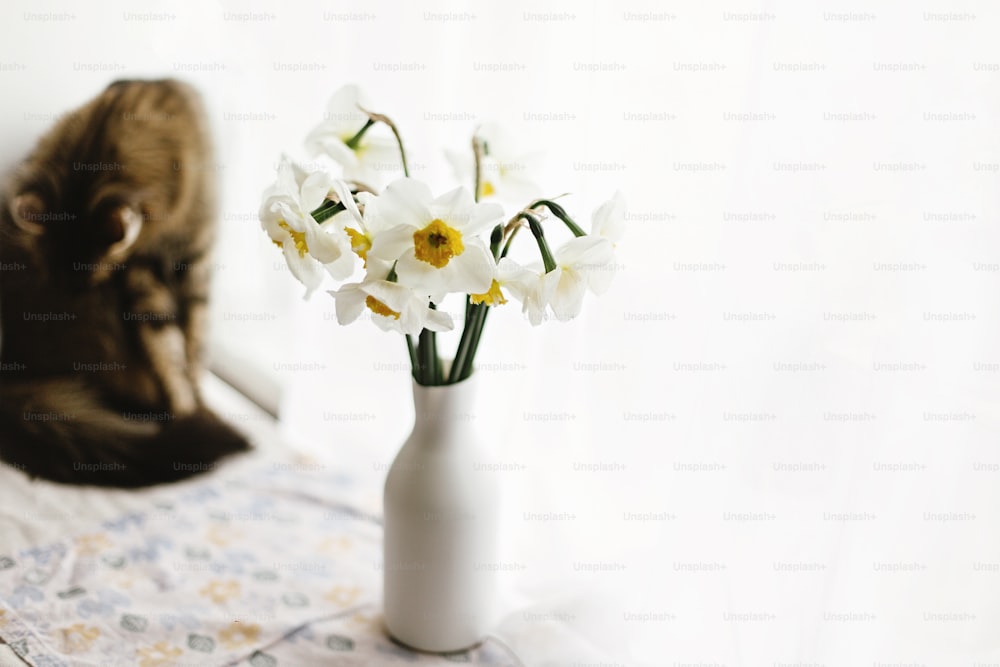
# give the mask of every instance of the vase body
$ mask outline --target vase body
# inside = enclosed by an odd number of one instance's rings
[[[475,376],[454,385],[428,387],[414,383],[415,426],[388,470],[384,493],[384,612],[387,629],[398,642],[423,651],[446,652],[462,650],[480,643],[492,628],[495,610],[499,491],[496,474],[485,472],[486,450],[477,434],[474,407]]]

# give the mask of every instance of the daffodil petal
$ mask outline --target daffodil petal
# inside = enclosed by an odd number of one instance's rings
[[[381,259],[373,256],[369,254],[367,260],[366,273],[367,279],[385,279],[389,274],[395,262]]]
[[[566,321],[575,317],[579,314],[587,286],[587,281],[580,273],[570,270],[563,270],[560,278],[551,297],[550,305],[557,319],[561,321]]]
[[[318,225],[314,223],[305,225],[305,239],[309,254],[322,264],[333,262],[340,258],[344,253],[344,247],[348,242],[345,236],[341,242],[332,234],[326,232]]]
[[[529,278],[532,277],[537,280],[538,276],[509,257],[502,257],[497,266],[497,278],[501,285],[523,283]]]
[[[445,294],[450,291],[447,279],[447,267],[438,268],[416,258],[412,248],[407,252],[401,255],[396,263],[396,269],[400,282],[415,289],[419,289],[429,294]]]
[[[478,235],[489,231],[502,221],[504,213],[503,207],[498,204],[489,202],[477,204],[473,210],[472,215],[466,229],[467,233]]]
[[[557,284],[562,274],[562,270],[559,266],[551,272],[543,274],[538,270],[534,270],[521,266],[509,258],[502,258],[498,266],[498,275],[499,279],[513,297],[522,303],[522,312],[526,313],[532,326],[536,326],[542,323],[546,309]]]
[[[473,195],[465,188],[460,186],[434,199],[428,206],[432,217],[444,220],[457,229],[464,229],[468,222],[469,216],[474,204]]]
[[[560,265],[594,267],[610,262],[614,254],[613,246],[607,238],[591,235],[574,238],[562,245],[555,253],[555,259]]]
[[[291,167],[295,183],[297,188],[292,194],[296,194],[301,186],[306,180],[311,172],[307,171],[306,169],[283,154],[282,159],[288,161]]]
[[[453,257],[443,270],[447,271],[446,284],[449,291],[453,292],[476,293],[485,293],[491,285],[496,273],[496,266],[494,258],[487,248],[477,239],[467,239],[465,251],[460,255]]]
[[[373,214],[380,219],[379,223],[386,229],[401,225],[406,225],[416,228],[421,228],[433,219],[427,206],[433,199],[428,185],[410,178],[401,178],[390,183],[379,197],[371,202],[370,206],[374,206]]]
[[[377,280],[369,283],[362,283],[362,289],[370,295],[387,306],[390,309],[397,312],[402,312],[407,304],[412,295],[412,291],[408,288],[402,285],[381,280]]]
[[[279,223],[283,221],[296,232],[304,232],[306,228],[306,220],[294,204],[283,200],[279,200],[274,203],[273,210]],[[315,224],[315,222],[310,218],[310,223]]]
[[[357,153],[359,164],[378,173],[388,175],[394,175],[402,173],[402,162],[397,143],[394,139],[373,136],[366,134]],[[385,180],[384,176],[378,180]]]
[[[336,136],[325,136],[317,139],[312,143],[312,150],[313,154],[323,153],[340,165],[345,172],[344,177],[348,180],[352,180],[345,171],[356,167],[358,163],[358,159],[354,151],[347,147],[343,140]]]
[[[397,225],[376,235],[368,252],[368,256],[388,261],[392,261],[413,247],[413,236],[415,229],[407,225]]]
[[[356,263],[355,256],[350,247],[350,242],[344,231],[344,219],[351,219],[350,214],[345,211],[338,214],[319,225],[319,229],[326,235],[330,235],[338,246],[339,256],[325,263],[323,268],[336,280],[345,280],[354,273]]]
[[[369,107],[368,100],[358,85],[354,84],[346,84],[340,88],[333,94],[328,102],[326,118],[328,123],[343,130],[353,129],[355,133],[362,128],[367,120],[367,116],[359,107]]]
[[[543,322],[547,304],[541,301],[537,297],[533,296],[524,300],[522,310],[528,314],[530,325],[537,326]]]
[[[454,327],[446,314],[437,313],[429,308],[428,298],[403,285],[382,280],[375,280],[359,284],[359,289],[383,304],[387,308],[399,314],[399,318],[373,314],[373,322],[384,330],[400,331],[416,336],[425,326],[439,332]]]
[[[288,235],[287,231],[281,228],[279,223],[280,219],[280,214],[262,207],[259,217],[262,227],[273,241],[281,243],[288,239]]]
[[[624,217],[625,213],[625,200],[621,192],[615,192],[612,199],[600,205],[594,212],[592,218],[592,234],[606,238],[613,242],[617,242],[623,237],[625,229]]]
[[[289,197],[293,197],[297,195],[299,190],[299,186],[295,178],[295,174],[290,160],[286,156],[279,164],[277,171],[277,179],[275,185],[275,193]]]
[[[323,280],[323,275],[317,263],[307,255],[301,258],[290,240],[282,245],[282,250],[287,263],[294,277],[308,289],[303,297],[308,298]]]
[[[351,323],[358,319],[365,307],[365,301],[367,294],[361,290],[359,283],[354,283],[342,286],[340,290],[327,292],[335,299],[335,306],[338,323],[344,325]]]
[[[354,273],[355,267],[355,263],[352,255],[346,253],[334,261],[329,263],[323,264],[323,267],[334,280],[341,281],[347,279]]]
[[[538,290],[538,296],[541,301],[546,304],[550,303],[553,298],[558,285],[561,281],[564,270],[560,267],[556,267],[553,271],[543,274],[540,279]]]
[[[326,172],[318,171],[310,174],[303,183],[301,187],[300,200],[301,210],[305,213],[309,213],[319,206],[325,199],[330,190],[333,179]]]
[[[372,313],[371,320],[380,329],[384,331],[395,332],[400,332],[412,335],[415,335],[412,330],[405,329],[401,320]],[[409,329],[413,329],[415,326],[411,324]]]
[[[441,311],[428,309],[426,320],[423,327],[435,332],[450,331],[454,329],[454,322],[451,316],[446,313]]]
[[[336,194],[341,203],[345,206],[346,212],[358,223],[363,225],[363,219],[356,203],[354,197],[346,183],[340,180],[334,180],[331,184],[331,188]]]

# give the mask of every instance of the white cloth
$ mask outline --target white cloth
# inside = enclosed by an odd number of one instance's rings
[[[377,490],[371,487],[381,475],[358,476],[342,466],[298,455],[278,443],[272,424],[218,383],[209,381],[209,393],[224,415],[247,426],[259,448],[251,455],[229,462],[207,476],[151,490],[124,491],[63,486],[30,480],[11,468],[0,469],[0,637],[9,645],[0,649],[0,664],[54,667],[85,665],[248,665],[255,667],[312,664],[348,665],[441,664],[520,665],[516,654],[592,660],[601,655],[586,638],[575,632],[566,612],[554,613],[525,600],[508,600],[508,613],[494,637],[466,654],[444,658],[414,653],[392,643],[381,625],[381,531]]]

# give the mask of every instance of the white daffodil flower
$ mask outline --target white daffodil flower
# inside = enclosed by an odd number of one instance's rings
[[[306,141],[307,148],[313,155],[326,154],[343,168],[343,178],[377,188],[385,179],[384,174],[401,171],[402,166],[398,146],[394,140],[384,137],[374,136],[368,130],[360,138],[356,137],[369,121],[369,116],[360,109],[372,110],[367,99],[357,85],[350,84],[342,87],[331,96],[323,121],[308,134]]]
[[[332,190],[343,196],[345,192],[350,203],[345,215],[361,218],[347,188],[324,172],[300,173],[297,179],[295,169],[289,160],[283,159],[278,168],[277,181],[266,193],[259,215],[262,227],[281,250],[292,273],[307,289],[305,296],[309,296],[323,282],[324,270],[338,279],[345,279],[353,270],[353,257],[347,237],[339,228],[342,222],[334,218],[319,225],[310,213],[323,202]]]
[[[606,292],[614,275],[615,261],[614,250],[618,241],[624,236],[625,228],[625,213],[626,207],[624,197],[620,192],[616,192],[610,200],[602,204],[594,211],[591,227],[591,236],[607,239],[611,244],[612,252],[606,266],[602,270],[590,272],[588,285],[593,293],[600,295]]]
[[[383,230],[376,234],[367,253],[368,257],[395,264],[399,283],[436,297],[452,292],[483,293],[489,291],[496,273],[496,263],[486,244],[479,235],[492,229],[501,219],[503,211],[497,204],[475,204],[470,191],[460,187],[435,199],[426,184],[404,177],[391,183],[381,195],[369,201],[365,208],[365,220],[373,228]]]
[[[624,196],[619,192],[615,192],[612,198],[595,209],[592,219],[591,234],[606,238],[615,243],[623,237],[625,229],[624,219],[626,206]]]
[[[545,318],[546,311],[561,275],[560,268],[546,274],[539,268],[527,268],[520,265],[508,257],[504,257],[499,261],[497,282],[507,289],[516,300],[522,303],[522,312],[528,315],[530,323],[534,326],[541,324]]]
[[[558,266],[550,273],[557,273],[558,277],[549,304],[556,318],[561,321],[566,321],[577,316],[581,310],[583,298],[588,287],[593,291],[607,287],[614,272],[614,247],[609,239],[601,237],[589,235],[571,239],[552,254]]]
[[[370,250],[377,235],[383,230],[377,217],[369,213],[364,216],[359,216],[352,220],[344,218],[343,230],[349,240],[351,251],[362,260],[368,276],[380,278],[387,276],[392,268],[394,262],[368,255]],[[370,203],[377,197],[369,192],[361,192],[356,195],[360,206],[367,211]]]
[[[539,152],[525,153],[518,146],[513,136],[497,123],[486,123],[475,132],[484,148],[480,166],[480,199],[494,198],[520,205],[538,196],[540,189],[535,180],[541,157]],[[457,178],[463,182],[473,183],[475,179],[475,160],[471,150],[458,152],[448,150],[446,154]]]
[[[372,313],[372,321],[382,330],[399,332],[416,336],[424,329],[438,332],[450,330],[455,326],[449,314],[430,308],[428,296],[422,296],[409,287],[384,280],[367,280],[360,283],[351,283],[328,293],[335,298],[338,322],[343,325],[353,322],[367,309]]]

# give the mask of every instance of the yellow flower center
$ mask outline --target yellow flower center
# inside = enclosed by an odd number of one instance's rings
[[[495,193],[495,189],[491,182],[485,181],[482,185],[481,192],[481,196],[485,197],[493,195]]]
[[[400,317],[400,313],[392,310],[388,306],[370,295],[366,297],[365,302],[366,306],[373,312],[380,315],[398,320]]]
[[[372,241],[368,236],[352,228],[346,228],[345,230],[349,237],[351,243],[352,251],[365,261],[365,268],[367,268],[367,254],[372,246]]]
[[[464,251],[464,246],[461,233],[448,225],[440,219],[435,219],[425,227],[415,232],[413,236],[414,240],[415,255],[417,259],[428,263],[438,268],[446,266],[452,257],[459,255]]]
[[[304,258],[309,251],[305,238],[305,233],[295,231],[283,220],[278,222],[279,227],[287,231],[293,240],[294,246],[298,252],[299,256]],[[279,241],[273,241],[279,248],[283,248],[283,243]]]
[[[499,283],[494,278],[489,289],[486,293],[470,295],[470,300],[472,304],[486,303],[490,306],[504,305],[507,301],[501,291]]]

